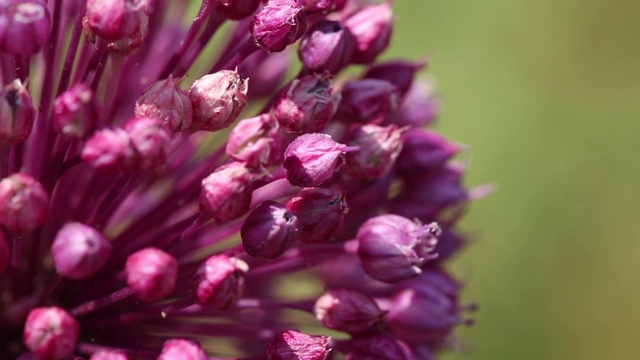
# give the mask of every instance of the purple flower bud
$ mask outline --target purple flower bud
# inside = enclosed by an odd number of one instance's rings
[[[151,117],[159,119],[169,126],[172,131],[177,131],[186,129],[190,127],[192,123],[193,112],[191,102],[189,98],[188,93],[180,88],[179,84],[182,79],[175,79],[169,75],[169,78],[155,82],[138,98],[135,105],[134,112],[137,117]]]
[[[248,89],[248,99],[254,99],[272,96],[275,91],[286,77],[288,71],[292,65],[292,59],[289,50],[275,53],[268,53],[264,51],[257,51],[252,54],[239,65],[239,72],[245,77],[250,79],[251,85]]]
[[[200,197],[200,209],[218,222],[226,221],[240,216],[248,211],[251,199],[253,188],[252,183],[254,176],[244,164],[239,162],[233,162],[218,168],[206,178],[202,180],[202,189]]]
[[[20,233],[26,230],[32,230],[43,224],[47,220],[48,211],[49,195],[42,185],[30,176],[22,173],[16,173],[5,178],[0,181],[0,225],[3,225],[14,233]]]
[[[302,7],[297,0],[268,0],[267,4],[255,15],[251,24],[251,33],[258,46],[269,52],[280,52],[300,38],[306,32],[306,18]]]
[[[285,131],[297,133],[305,133],[322,131],[334,114],[340,101],[340,94],[333,91],[329,83],[330,76],[327,74],[322,75],[314,74],[293,80],[290,85],[282,90],[273,107],[272,112],[274,116],[278,121]]]
[[[360,64],[370,63],[381,53],[388,47],[393,29],[393,16],[390,2],[385,2],[378,5],[368,6],[349,16],[343,23],[351,32],[354,35],[356,44],[352,59],[352,62]]]
[[[58,232],[52,246],[51,250],[56,271],[61,275],[73,279],[80,279],[93,276],[96,272],[102,268],[107,261],[113,249],[110,242],[99,232],[93,228],[78,222],[71,222],[64,225]]]
[[[332,290],[327,292],[317,299],[314,308],[315,316],[322,325],[330,329],[340,331],[351,333],[359,333],[367,331],[380,324],[385,313],[384,311],[380,310],[375,301],[355,291],[343,289],[338,290]]]
[[[122,38],[108,44],[108,51],[119,53],[126,55],[132,55],[142,46],[143,42],[147,35],[148,29],[149,16],[144,9],[144,3],[148,0],[138,0],[143,4],[134,10],[131,22],[134,26],[133,31]]]
[[[130,143],[134,151],[135,157],[135,166],[141,169],[150,169],[161,165],[166,161],[171,143],[171,135],[168,126],[159,119],[147,117],[137,117],[130,120],[125,124],[124,129],[129,134]]]
[[[287,178],[292,185],[299,186],[318,186],[330,178],[337,169],[343,164],[345,152],[353,149],[332,140],[328,134],[315,133],[313,134],[305,134],[298,137],[289,145],[284,154],[284,160],[283,165],[287,174]]]
[[[132,34],[140,25],[140,19],[137,13],[144,8],[145,1],[139,0],[87,0],[87,11],[83,22],[87,31],[92,35],[96,35],[110,41],[116,41],[124,38]]]
[[[419,266],[423,264],[430,253],[436,245],[440,229],[436,224],[422,225],[400,216],[388,214],[371,218],[361,225],[356,236],[358,243],[358,252],[363,268],[368,275],[375,279],[389,283],[394,283],[417,276],[422,272]]]
[[[163,346],[162,352],[157,360],[208,360],[209,358],[201,347],[200,344],[194,341],[179,339],[166,340]]]
[[[306,13],[321,12],[326,13],[328,12],[340,10],[345,6],[347,0],[303,0],[304,8]]]
[[[95,125],[99,118],[98,107],[97,103],[94,99],[93,92],[90,87],[84,84],[76,84],[67,91],[61,94],[55,99],[53,107],[53,125],[55,130],[65,136],[76,138],[83,138],[94,131]]]
[[[237,71],[223,70],[216,73],[206,75],[195,81],[191,86],[189,91],[189,95],[193,108],[193,121],[192,128],[198,130],[215,131],[226,128],[237,118],[247,102],[247,79],[241,79]]]
[[[42,307],[33,309],[29,314],[26,321],[23,336],[24,343],[28,349],[36,354],[40,360],[54,360],[70,356],[73,352],[78,339],[80,330],[78,322],[68,313],[60,307]]]
[[[388,173],[402,149],[402,145],[401,136],[404,130],[398,128],[394,125],[384,127],[368,124],[356,128],[351,135],[352,139],[349,145],[358,147],[358,150],[348,153],[345,158],[346,164],[345,171],[349,176],[359,179],[373,179],[381,177]]]
[[[247,167],[256,168],[263,168],[275,164],[281,160],[282,156],[282,140],[280,135],[278,122],[269,114],[263,114],[256,117],[242,120],[234,128],[230,133],[226,148],[227,154],[235,160],[245,162]]]
[[[255,12],[262,1],[260,0],[209,0],[214,6],[215,10],[228,18],[232,20],[240,20],[246,18],[251,15]]]
[[[241,235],[243,247],[246,253],[254,257],[269,259],[275,259],[285,252],[297,239],[298,233],[298,223],[297,218],[282,205],[274,201],[265,201],[256,207],[248,216],[243,223],[240,234]]]
[[[336,114],[336,118],[348,122],[380,123],[397,107],[399,96],[397,88],[391,83],[385,80],[371,79],[364,79],[347,83],[341,91],[342,100]]]
[[[325,360],[330,351],[327,347],[331,339],[330,337],[315,335],[308,335],[296,330],[287,330],[274,338],[270,343],[267,352],[268,360]]]
[[[314,72],[321,73],[325,71],[336,74],[350,63],[354,47],[354,40],[349,30],[336,21],[321,20],[312,26],[302,39],[298,52],[299,56],[304,68],[308,72]]]
[[[249,268],[245,262],[237,258],[224,255],[215,255],[210,257],[201,265],[196,274],[197,296],[197,302],[201,305],[216,309],[222,310],[227,308],[234,304],[243,294],[246,288],[246,283],[245,274]]]
[[[6,21],[4,32],[0,30],[0,50],[15,55],[29,56],[38,52],[48,42],[51,25],[51,18],[45,1],[41,0],[7,0],[5,4],[0,5],[1,6],[6,6],[6,10],[0,9],[0,22]]]
[[[348,211],[344,193],[340,191],[336,190],[320,188],[304,188],[289,200],[286,206],[298,219],[299,227],[299,241],[307,243],[324,243],[330,241],[332,237],[340,228]]]
[[[174,290],[177,278],[178,268],[178,264],[174,257],[156,248],[150,247],[138,251],[130,255],[127,259],[125,268],[128,287],[132,290],[139,299],[145,302],[154,302],[162,299],[171,294]]]
[[[124,353],[115,351],[102,350],[100,351],[92,354],[89,360],[129,360],[128,356]]]
[[[351,342],[351,347],[346,357],[347,360],[361,360],[366,359],[389,360],[431,360],[431,358],[418,358],[412,357],[411,351],[407,345],[391,336],[383,333],[354,338]]]
[[[415,171],[416,168],[427,169],[434,169],[444,165],[453,156],[458,152],[459,148],[458,146],[449,142],[442,136],[432,131],[418,128],[415,128],[408,131],[403,134],[403,148],[398,158],[397,164],[399,169],[409,172]]]
[[[32,130],[36,113],[31,97],[25,86],[17,79],[10,84],[4,87],[0,93],[0,142],[19,143],[24,141],[30,134]]]
[[[388,81],[395,85],[399,91],[400,95],[404,95],[410,88],[413,82],[416,73],[426,66],[427,62],[423,60],[414,62],[405,60],[394,60],[376,64],[370,67],[365,75],[365,78],[379,79]]]
[[[81,159],[95,169],[104,172],[112,172],[121,170],[125,167],[132,166],[135,159],[135,155],[128,132],[120,128],[104,129],[96,131],[87,141],[84,146],[81,153]]]
[[[422,127],[431,123],[437,117],[440,106],[440,102],[433,94],[433,84],[426,82],[415,82],[408,92],[403,98],[400,104],[388,117],[389,121],[402,126],[407,125],[418,127]]]
[[[0,275],[4,273],[8,267],[10,258],[11,252],[8,241],[7,240],[5,236],[1,231],[0,233]]]

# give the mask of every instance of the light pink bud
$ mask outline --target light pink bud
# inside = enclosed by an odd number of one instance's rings
[[[263,114],[256,117],[243,120],[239,122],[230,133],[226,148],[227,154],[235,160],[245,162],[247,167],[256,168],[263,168],[275,164],[281,160],[282,156],[282,140],[278,130],[279,126],[276,120],[269,114]]]
[[[396,86],[402,96],[410,89],[416,74],[426,66],[427,62],[423,60],[419,61],[396,60],[375,64],[370,67],[364,77],[389,81]]]
[[[135,153],[129,136],[125,130],[120,128],[104,129],[95,132],[91,138],[85,144],[81,153],[81,159],[95,169],[104,172],[112,172],[122,170],[123,168],[132,166],[135,159]]]
[[[56,271],[61,275],[69,278],[76,279],[86,278],[92,276],[104,266],[112,251],[111,243],[99,232],[93,228],[78,222],[72,222],[64,225],[58,232],[52,246],[51,250]]]
[[[325,134],[314,133],[301,135],[292,142],[285,151],[283,165],[287,174],[287,178],[292,185],[299,186],[318,186],[330,178],[337,169],[343,164],[345,152],[353,149],[332,140],[330,136]]]
[[[77,341],[79,336],[79,324],[71,315],[61,308],[57,307],[44,307],[32,309],[26,320],[23,336],[24,343],[28,349],[38,355],[38,358],[44,360],[55,360],[69,356],[73,353]]]
[[[356,128],[351,135],[352,139],[349,143],[349,145],[358,147],[358,150],[348,153],[345,158],[346,164],[344,168],[346,173],[353,178],[362,179],[373,179],[381,177],[387,174],[390,170],[402,149],[402,145],[401,136],[404,129],[399,129],[394,125],[384,127],[368,124]]]
[[[137,117],[130,120],[125,124],[124,129],[127,133],[129,137],[131,145],[134,151],[134,159],[135,166],[141,169],[150,169],[162,165],[166,160],[170,149],[171,141],[171,134],[169,128],[159,119],[147,117]]]
[[[155,82],[138,98],[135,105],[134,112],[137,117],[153,117],[161,120],[170,127],[172,131],[177,131],[186,129],[191,126],[193,114],[192,106],[187,92],[181,89],[179,84],[182,79],[175,79],[169,75],[169,78]]]
[[[16,79],[10,84],[4,87],[0,93],[0,142],[19,143],[25,140],[30,134],[32,130],[36,113],[30,94],[20,80]]]
[[[246,18],[251,15],[255,12],[262,1],[260,0],[210,0],[213,4],[216,11],[222,14],[228,18],[232,20],[240,20]]]
[[[137,12],[143,9],[145,4],[145,0],[87,0],[87,11],[83,22],[86,30],[92,35],[96,35],[110,41],[116,41],[124,38],[132,34],[140,25],[140,19]]]
[[[254,174],[250,172],[243,163],[238,162],[234,162],[220,167],[202,181],[202,189],[200,197],[200,209],[215,220],[219,222],[227,221],[240,216],[248,211],[251,200],[251,196],[253,189],[252,182],[254,178]]]
[[[259,258],[274,259],[283,254],[298,238],[298,223],[297,218],[282,205],[274,201],[266,201],[257,206],[248,216],[243,223],[240,234],[245,252],[251,256]]]
[[[51,25],[51,18],[45,1],[41,0],[7,0],[5,4],[0,5],[1,6],[6,6],[6,13],[2,14],[3,10],[0,8],[0,22],[6,21],[4,32],[0,29],[0,50],[10,54],[28,56],[35,54],[48,42]]]
[[[200,345],[200,344],[194,341],[179,339],[171,339],[164,342],[162,352],[157,360],[208,360],[208,357]]]
[[[220,310],[226,309],[232,305],[243,295],[246,288],[246,283],[245,274],[249,268],[245,262],[237,258],[224,255],[215,255],[208,258],[200,267],[195,275],[197,290],[197,302],[201,305]]]
[[[11,252],[8,241],[7,240],[5,236],[1,231],[0,233],[0,275],[4,273],[8,267],[10,259]]]
[[[0,181],[0,225],[3,225],[11,231],[15,233],[20,233],[26,230],[32,230],[43,224],[47,220],[48,211],[49,195],[42,185],[30,176],[22,173],[16,173]]]
[[[362,9],[345,19],[343,23],[351,32],[355,36],[356,47],[352,58],[352,62],[361,64],[370,63],[381,53],[388,47],[393,29],[393,16],[390,1],[377,5],[369,6]]]
[[[336,118],[348,122],[379,123],[383,121],[397,106],[399,97],[399,93],[396,87],[388,81],[375,79],[364,79],[347,83],[341,91],[342,100],[336,114]]]
[[[359,333],[367,331],[380,324],[385,313],[384,311],[380,310],[375,301],[355,291],[343,289],[328,291],[317,300],[314,307],[315,316],[322,325],[330,329],[351,333]]]
[[[125,354],[121,352],[113,351],[107,351],[103,350],[92,354],[89,360],[129,360],[128,356]]]
[[[128,257],[125,266],[128,287],[132,290],[139,299],[145,302],[154,302],[162,299],[171,294],[174,290],[177,278],[178,270],[178,263],[172,256],[156,248],[149,247],[138,251]]]
[[[99,117],[97,103],[94,99],[93,92],[90,87],[84,84],[76,84],[67,91],[61,94],[55,99],[53,107],[53,124],[55,130],[65,136],[76,138],[82,138],[93,132]]]
[[[223,70],[212,74],[206,75],[195,81],[191,86],[189,91],[189,95],[193,108],[193,121],[192,128],[198,130],[215,131],[226,128],[237,118],[247,102],[247,79],[241,79],[237,71]]]
[[[330,337],[315,335],[308,335],[296,330],[287,330],[274,338],[269,344],[267,352],[268,360],[322,360],[326,359],[330,351],[327,347],[331,339]]]
[[[286,206],[298,219],[299,227],[299,237],[300,241],[308,243],[324,243],[330,241],[332,237],[340,228],[348,211],[345,195],[341,191],[321,188],[305,188],[299,192],[289,200]]]
[[[302,39],[298,52],[299,56],[304,68],[308,72],[313,72],[320,73],[326,71],[332,74],[336,74],[350,63],[354,47],[354,40],[350,31],[339,22],[335,21],[321,20],[314,24],[305,35]]]
[[[251,26],[251,32],[254,39],[259,46],[268,52],[280,52],[300,38],[306,30],[306,17],[302,7],[297,0],[269,0],[265,6],[254,16]]]

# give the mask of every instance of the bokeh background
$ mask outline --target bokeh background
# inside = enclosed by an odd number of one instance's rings
[[[414,58],[434,53],[428,74],[436,76],[444,107],[436,128],[452,140],[472,146],[467,158],[469,186],[495,182],[500,188],[495,194],[474,204],[463,227],[474,235],[475,243],[452,265],[455,271],[468,285],[463,299],[480,303],[476,326],[460,330],[461,350],[447,355],[445,359],[640,359],[640,234],[640,38],[640,2],[627,0],[426,0],[395,2],[397,25],[392,48],[386,57],[403,54]]]

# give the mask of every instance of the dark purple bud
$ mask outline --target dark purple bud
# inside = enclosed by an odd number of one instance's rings
[[[0,93],[0,142],[19,143],[25,140],[30,134],[32,130],[35,118],[36,112],[31,96],[26,88],[17,78],[16,80],[4,87]]]
[[[83,138],[93,132],[99,117],[98,107],[97,103],[94,99],[93,92],[90,87],[84,84],[76,84],[67,91],[61,94],[55,99],[53,107],[53,116],[52,114],[54,128],[57,132],[65,136],[76,138]]]
[[[329,74],[320,75],[318,74],[313,74],[292,81],[290,85],[283,89],[274,104],[272,111],[273,115],[278,121],[285,131],[296,133],[305,133],[322,131],[333,116],[340,101],[340,94],[333,91],[329,81],[330,77]]]
[[[375,301],[355,291],[343,289],[338,290],[331,290],[319,297],[314,306],[314,313],[318,321],[324,326],[330,329],[350,333],[359,333],[367,331],[379,325],[386,312],[380,310]]]
[[[433,360],[430,358],[418,358],[412,357],[410,348],[404,343],[387,334],[379,334],[357,337],[350,341],[351,347],[346,355],[346,360],[418,360]]]
[[[233,162],[219,167],[215,171],[202,181],[202,189],[200,197],[200,209],[215,220],[219,222],[227,221],[240,216],[248,211],[251,199],[253,189],[252,182],[255,176],[243,163],[237,162]]]
[[[340,10],[345,6],[347,0],[303,0],[304,8],[306,13],[320,12],[325,13]]]
[[[440,230],[437,224],[421,225],[401,216],[388,214],[371,218],[361,225],[356,236],[358,243],[358,252],[363,268],[368,275],[375,279],[388,283],[393,283],[414,277],[423,272],[420,267],[429,257],[429,253],[435,248]]]
[[[226,148],[227,154],[233,159],[241,162],[245,162],[247,167],[256,168],[263,168],[275,164],[281,160],[282,156],[282,140],[280,135],[278,122],[269,114],[263,114],[256,117],[243,120],[239,122],[230,133]]]
[[[243,294],[246,288],[246,283],[245,274],[249,268],[245,262],[237,258],[224,255],[215,255],[210,257],[201,265],[196,274],[197,296],[197,302],[201,305],[216,309],[222,310],[227,308],[234,304]]]
[[[251,32],[254,39],[258,46],[268,52],[280,52],[300,38],[306,32],[306,18],[302,7],[297,0],[268,0],[267,4],[255,15],[251,24]]]
[[[367,124],[356,128],[351,135],[352,139],[349,143],[350,146],[358,147],[358,150],[348,153],[345,158],[346,167],[344,167],[346,174],[354,178],[361,179],[373,179],[381,177],[388,173],[402,149],[402,145],[401,136],[404,130],[398,128],[394,125],[383,127],[377,125]]]
[[[330,178],[333,174],[344,162],[344,156],[345,152],[354,150],[344,145],[333,141],[330,136],[326,134],[315,133],[313,134],[305,134],[298,137],[289,145],[284,154],[284,160],[283,165],[287,174],[287,178],[292,185],[297,186],[318,186]]]
[[[423,60],[413,62],[405,60],[394,60],[372,65],[365,74],[365,78],[385,80],[390,82],[396,86],[402,96],[410,89],[417,72],[421,70],[426,66],[427,62]]]
[[[40,50],[48,41],[51,27],[51,18],[45,1],[41,0],[9,0],[0,5],[6,9],[0,9],[0,23],[6,21],[4,25],[0,24],[0,28],[4,27],[4,31],[0,30],[0,50],[10,54],[16,55],[29,56],[34,54]]]
[[[193,121],[192,128],[198,130],[215,131],[226,128],[237,118],[247,102],[247,79],[241,79],[237,71],[223,70],[216,73],[206,75],[195,81],[190,87],[189,94],[193,109]]]
[[[55,360],[72,355],[79,336],[80,327],[78,323],[71,315],[61,308],[57,307],[43,307],[32,309],[27,318],[23,334],[23,339],[25,346],[42,360]]]
[[[48,214],[49,195],[42,185],[30,176],[22,173],[16,173],[5,178],[0,181],[0,225],[4,226],[14,233],[20,233],[26,230],[32,230],[42,225],[46,221]]]
[[[162,352],[157,360],[208,360],[209,358],[200,345],[200,344],[194,341],[179,339],[171,339],[164,342]]]
[[[336,118],[346,122],[379,123],[383,121],[397,106],[399,98],[399,94],[397,88],[391,83],[385,80],[371,79],[364,79],[347,83],[341,91],[342,99],[336,114]]]
[[[440,106],[440,101],[433,94],[433,84],[429,82],[415,82],[408,92],[403,98],[400,104],[388,117],[389,121],[402,126],[409,125],[416,127],[422,127],[433,122],[438,114]]]
[[[124,129],[127,133],[129,137],[131,146],[133,149],[135,158],[134,162],[135,166],[141,169],[150,169],[162,165],[167,159],[171,143],[171,134],[168,126],[159,119],[147,117],[137,117],[130,120],[125,124]]]
[[[102,172],[112,172],[121,170],[125,167],[129,167],[133,165],[135,158],[135,153],[128,134],[124,129],[118,128],[112,129],[104,129],[96,131],[88,140],[83,147],[81,154],[81,159],[95,169]]]
[[[181,89],[179,85],[182,79],[175,79],[169,75],[169,78],[155,82],[138,98],[135,105],[134,112],[137,117],[151,117],[159,119],[169,126],[172,131],[178,131],[186,129],[190,127],[192,123],[193,112],[191,102],[187,92]]]
[[[240,20],[248,17],[255,12],[262,1],[260,0],[210,0],[214,7],[216,11],[222,14],[228,18],[232,20]]]
[[[274,53],[268,53],[264,51],[256,51],[239,65],[239,72],[245,77],[250,79],[251,85],[248,89],[248,98],[253,99],[267,97],[271,97],[285,78],[292,65],[292,60],[290,51],[286,50],[285,51]]]
[[[350,63],[354,47],[354,39],[350,32],[347,28],[342,26],[340,22],[336,21],[321,20],[312,26],[302,39],[298,52],[301,61],[305,70],[310,73],[313,72],[321,73],[327,71],[332,74],[336,74]]]
[[[288,201],[287,208],[298,218],[299,228],[299,241],[307,243],[322,243],[329,242],[333,236],[340,228],[348,211],[348,207],[346,202],[344,193],[338,190],[319,188],[304,188]]]
[[[61,275],[73,279],[80,279],[92,276],[105,265],[113,249],[110,242],[99,232],[93,228],[78,222],[72,222],[66,224],[59,230],[53,243],[51,251],[56,271]]]
[[[397,163],[398,168],[409,173],[414,171],[419,168],[427,170],[437,168],[444,165],[449,160],[458,152],[459,148],[458,146],[449,142],[442,136],[432,131],[418,128],[407,130],[402,136],[403,142],[403,147],[398,158]]]
[[[352,62],[360,64],[370,63],[381,53],[388,47],[393,30],[393,16],[390,2],[388,1],[381,4],[366,7],[351,15],[342,22],[351,32],[354,35],[356,44],[352,59]]]
[[[282,205],[274,201],[265,201],[256,207],[248,216],[243,223],[240,234],[245,252],[251,256],[259,258],[274,259],[283,254],[298,238],[298,223],[297,218]]]
[[[150,247],[137,251],[128,257],[125,265],[127,283],[128,287],[133,291],[137,298],[145,302],[154,302],[162,299],[170,295],[174,290],[177,278],[178,268],[178,264],[174,257],[167,253],[156,248]]]
[[[326,359],[330,351],[327,347],[331,339],[330,337],[315,335],[308,335],[296,330],[287,330],[274,338],[269,344],[267,352],[268,360],[322,360]]]
[[[89,360],[129,360],[128,356],[125,354],[121,352],[105,350],[102,350],[92,354]]]
[[[120,40],[134,33],[136,29],[140,27],[140,18],[137,13],[143,10],[146,1],[136,0],[87,0],[87,11],[83,23],[86,30],[93,36],[98,36],[110,41],[115,41]]]
[[[8,241],[3,233],[4,232],[0,232],[0,275],[4,273],[8,267],[10,258],[11,252]]]

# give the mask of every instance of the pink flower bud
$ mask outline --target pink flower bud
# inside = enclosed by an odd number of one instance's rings
[[[219,222],[227,221],[240,216],[248,211],[251,199],[253,189],[252,182],[254,178],[254,174],[250,172],[243,163],[237,162],[233,162],[219,167],[215,171],[202,181],[202,189],[200,197],[200,209],[215,220]]]
[[[154,302],[162,299],[171,294],[174,290],[177,278],[178,268],[178,263],[172,256],[156,248],[149,247],[138,251],[130,255],[127,259],[125,267],[128,287],[132,290],[139,299],[145,302]]]
[[[427,62],[423,60],[421,61],[394,60],[372,65],[365,74],[365,78],[379,79],[388,81],[395,85],[402,96],[410,89],[417,72],[421,70],[426,66]]]
[[[442,136],[432,131],[418,128],[408,130],[402,135],[403,143],[403,147],[397,161],[398,168],[407,172],[413,172],[416,168],[427,169],[434,169],[443,165],[455,155],[460,150],[458,146],[449,142]]]
[[[125,124],[124,129],[127,133],[129,137],[131,145],[134,151],[134,159],[135,166],[141,169],[150,169],[162,165],[167,159],[171,143],[171,134],[168,127],[159,119],[147,117],[137,117],[130,120]]]
[[[126,55],[132,55],[142,46],[143,42],[147,35],[148,29],[149,15],[145,12],[144,3],[148,0],[139,0],[142,4],[141,6],[137,7],[132,16],[131,21],[134,27],[133,31],[122,38],[110,43],[107,48],[111,52],[120,53]]]
[[[346,167],[344,167],[346,174],[354,178],[361,179],[373,179],[381,177],[385,175],[389,172],[400,152],[402,148],[401,134],[403,130],[394,125],[383,127],[370,124],[359,126],[351,133],[352,139],[349,145],[358,147],[358,150],[348,153],[345,158]]]
[[[179,339],[172,339],[165,341],[162,352],[157,360],[208,360],[208,357],[200,345],[200,344],[194,341]]]
[[[267,352],[268,360],[325,360],[330,351],[327,347],[331,338],[317,335],[308,335],[296,330],[287,330],[274,338],[269,344]]]
[[[344,194],[340,191],[330,189],[318,188],[305,188],[299,192],[289,200],[286,206],[298,219],[299,227],[299,240],[308,243],[324,243],[330,241],[332,237],[340,228],[348,211],[348,209]]]
[[[133,165],[135,158],[134,148],[131,144],[130,138],[127,132],[119,127],[112,129],[103,129],[95,132],[92,137],[88,139],[83,148],[81,154],[81,159],[95,169],[104,172],[112,172],[121,170],[125,167],[129,167]]]
[[[319,12],[323,12],[323,13],[340,10],[345,6],[347,0],[303,0],[304,8],[307,13]]]
[[[93,92],[90,87],[84,84],[76,84],[67,91],[61,94],[55,99],[53,107],[53,124],[55,130],[65,136],[76,138],[83,138],[94,131],[95,125],[99,117],[97,103],[94,99]]]
[[[314,24],[305,35],[302,39],[298,52],[299,56],[304,68],[308,72],[315,72],[320,73],[326,71],[332,74],[336,74],[350,63],[354,47],[354,41],[353,36],[348,29],[336,21],[321,20]]]
[[[287,178],[292,185],[299,186],[318,186],[330,178],[337,169],[343,164],[345,152],[353,149],[332,140],[330,136],[325,134],[314,133],[301,135],[292,142],[285,151],[283,165],[287,174]]]
[[[128,356],[124,353],[115,351],[102,350],[92,354],[89,360],[129,360]]]
[[[393,29],[393,16],[390,2],[385,2],[381,4],[366,7],[353,14],[343,21],[344,25],[354,34],[356,44],[352,59],[352,62],[360,64],[370,63],[381,53],[388,47]]]
[[[278,130],[279,126],[277,122],[270,114],[263,114],[256,117],[243,120],[239,122],[230,133],[226,148],[227,154],[235,160],[245,162],[247,167],[256,168],[263,168],[275,164],[281,160],[282,156],[282,140]]]
[[[195,81],[191,86],[189,91],[189,95],[193,108],[193,121],[192,128],[198,130],[215,131],[226,128],[237,118],[247,102],[247,79],[241,79],[237,71],[223,70],[216,73],[206,75]]]
[[[201,305],[216,309],[224,310],[234,304],[243,294],[246,288],[246,283],[245,274],[249,268],[245,262],[237,258],[224,255],[215,255],[208,258],[200,267],[195,275],[197,288],[197,302]]]
[[[0,181],[0,225],[3,225],[14,233],[20,233],[26,230],[32,230],[43,224],[47,220],[48,211],[49,195],[42,185],[30,176],[22,173],[16,173]]]
[[[78,222],[71,222],[66,224],[59,230],[53,243],[51,251],[56,271],[63,276],[74,279],[80,279],[93,276],[96,272],[102,268],[107,261],[112,251],[111,243],[99,232],[93,228]]]
[[[412,356],[411,351],[407,345],[391,336],[380,333],[378,334],[370,335],[354,338],[351,342],[351,347],[346,356],[346,360],[380,359],[381,360],[434,360],[430,357],[416,357]]]
[[[6,6],[6,13],[1,15],[2,10],[0,10],[0,24],[4,19],[6,23],[4,32],[0,30],[0,50],[10,54],[28,56],[35,54],[48,42],[51,25],[51,18],[45,1],[41,0],[7,0],[5,4],[0,5],[1,6]]]
[[[348,122],[380,123],[397,107],[399,96],[397,88],[388,81],[375,79],[364,79],[347,83],[341,91],[342,100],[336,114],[336,118]]]
[[[297,239],[298,235],[298,223],[297,218],[282,205],[274,201],[266,201],[257,206],[248,216],[243,223],[240,234],[241,235],[243,247],[246,253],[254,257],[269,259],[275,259],[285,252]]]
[[[169,78],[155,82],[138,98],[135,105],[134,112],[137,117],[151,117],[159,119],[169,126],[172,131],[177,131],[186,129],[191,126],[193,114],[192,106],[187,92],[181,89],[179,84],[182,79],[175,79],[169,75]]]
[[[4,87],[0,93],[0,142],[19,143],[27,139],[32,130],[36,113],[30,94],[24,85],[17,79],[10,84]]]
[[[214,6],[215,10],[228,18],[232,20],[240,20],[248,17],[255,12],[262,1],[260,0],[210,0]]]
[[[254,16],[251,26],[251,32],[254,39],[259,46],[268,52],[280,52],[300,38],[306,30],[306,18],[302,7],[297,0],[268,0],[267,4]]]
[[[87,0],[87,11],[83,22],[87,31],[92,35],[96,35],[110,41],[116,41],[124,38],[132,34],[140,25],[140,19],[137,13],[144,8],[145,1],[141,0]]]
[[[297,133],[305,133],[322,131],[330,120],[335,112],[340,101],[340,94],[335,92],[331,89],[328,74],[322,75],[314,74],[293,80],[290,85],[284,88],[275,102],[272,111],[273,115],[278,121],[285,131]]]
[[[11,252],[8,241],[3,233],[4,232],[0,232],[0,275],[4,273],[8,267],[10,259]]]
[[[340,331],[351,333],[359,333],[367,331],[381,324],[382,318],[386,312],[379,309],[375,301],[355,291],[343,289],[338,290],[330,290],[317,299],[314,308],[315,316],[322,325],[330,329]]]
[[[361,225],[356,236],[358,243],[358,252],[363,268],[368,275],[375,279],[389,283],[393,283],[414,277],[423,272],[420,268],[436,245],[440,229],[435,223],[427,225],[421,225],[401,216],[388,214],[371,218]]]
[[[429,82],[414,82],[408,92],[403,98],[400,104],[388,117],[389,121],[402,126],[409,125],[416,127],[422,127],[432,123],[438,115],[440,107],[440,101],[433,93],[433,84]]]
[[[36,354],[40,360],[54,360],[66,357],[72,355],[79,336],[79,324],[71,315],[61,308],[57,307],[42,307],[33,309],[29,314],[26,321],[23,336],[24,343],[28,349]]]

